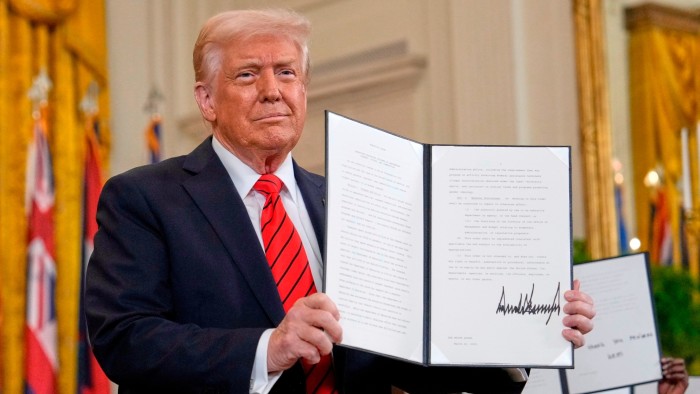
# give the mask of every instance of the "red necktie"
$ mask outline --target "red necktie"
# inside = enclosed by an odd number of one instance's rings
[[[312,294],[317,291],[314,283],[307,256],[300,237],[285,210],[279,193],[282,187],[282,181],[273,174],[265,174],[254,184],[254,189],[265,196],[265,203],[262,210],[261,219],[261,231],[266,257],[277,285],[278,290],[285,312],[289,310],[298,299]],[[306,390],[308,394],[318,394],[335,393],[333,376],[330,355],[322,357],[320,363],[313,365],[303,364],[306,375]]]

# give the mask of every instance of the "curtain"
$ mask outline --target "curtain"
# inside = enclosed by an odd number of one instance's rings
[[[642,242],[642,248],[649,250],[653,261],[664,253],[658,249],[661,230],[652,222],[652,215],[663,210],[668,214],[673,265],[680,266],[688,258],[682,249],[683,243],[681,201],[682,169],[680,129],[688,128],[691,165],[691,175],[694,207],[698,208],[698,159],[696,126],[700,112],[698,106],[700,91],[700,34],[649,25],[644,25],[630,31],[629,40],[629,56],[631,132],[636,213],[639,237]],[[652,169],[662,169],[659,189],[653,190],[644,184],[645,175]],[[690,260],[697,264],[697,256],[690,256]],[[665,207],[658,207],[659,201],[665,201]]]
[[[79,104],[92,82],[100,87],[98,99],[100,111],[102,163],[103,173],[107,173],[107,161],[110,143],[107,122],[109,113],[105,34],[104,0],[0,0],[0,284],[0,390],[5,394],[23,393],[24,367],[24,338],[27,224],[25,210],[25,172],[27,148],[32,136],[32,104],[27,95],[33,79],[42,69],[46,70],[53,84],[48,103],[49,143],[52,155],[56,189],[55,214],[56,263],[57,269],[56,300],[59,364],[58,390],[63,393],[76,392],[77,370],[78,304],[80,288],[83,174],[86,132]]]

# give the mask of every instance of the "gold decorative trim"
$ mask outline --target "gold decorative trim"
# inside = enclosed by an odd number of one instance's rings
[[[26,18],[33,21],[38,21],[51,24],[59,22],[74,12],[78,4],[78,0],[9,0],[9,4],[13,11]]]
[[[611,161],[612,154],[610,117],[608,105],[608,87],[605,69],[605,50],[603,36],[601,0],[572,0],[576,45],[576,59],[578,88],[579,128],[581,143],[582,168],[585,192],[586,239],[590,255],[595,259],[619,255],[617,228],[615,215]]]
[[[700,32],[700,12],[696,11],[690,11],[673,7],[651,3],[647,3],[638,6],[625,8],[625,25],[628,30],[638,29],[651,26],[691,33],[696,33]]]

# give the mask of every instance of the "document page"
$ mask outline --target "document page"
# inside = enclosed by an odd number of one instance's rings
[[[462,365],[536,366],[572,367],[573,346],[561,336],[564,300],[563,293],[571,287],[571,215],[569,147],[432,146],[431,275],[431,364]]]
[[[576,363],[575,369],[566,372],[569,389],[572,394],[582,393],[633,385],[661,379],[660,351],[650,284],[645,253],[626,256],[583,264],[574,266],[574,275],[581,280],[583,290],[595,300],[596,313],[594,330],[586,335],[586,344],[575,351]]]
[[[423,149],[422,145],[332,113],[327,113],[327,221],[325,275],[325,291],[339,308],[343,330],[342,344],[421,363],[423,362],[424,290]]]
[[[521,394],[564,394],[559,369],[536,369],[531,369],[525,386]]]

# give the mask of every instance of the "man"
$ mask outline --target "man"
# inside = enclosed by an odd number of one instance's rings
[[[323,178],[307,172],[294,163],[290,153],[300,137],[305,122],[309,62],[307,44],[310,28],[307,19],[285,10],[262,11],[231,11],[212,17],[203,27],[194,48],[195,97],[203,117],[211,126],[213,135],[188,155],[133,170],[111,179],[104,187],[98,211],[99,228],[87,274],[86,308],[91,339],[95,354],[109,377],[120,385],[120,392],[213,392],[234,393],[263,392],[302,393],[307,391],[332,392],[333,387],[348,393],[389,393],[392,384],[415,391],[519,392],[524,384],[519,372],[493,368],[426,368],[332,345],[343,340],[338,311],[332,301],[313,286],[321,282],[325,186]],[[563,336],[577,347],[583,344],[583,335],[591,329],[594,312],[591,298],[577,290],[567,292]],[[275,246],[281,231],[295,252],[287,256],[288,245]],[[292,285],[285,285],[288,271],[297,271]]]

